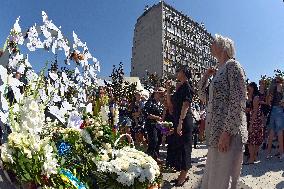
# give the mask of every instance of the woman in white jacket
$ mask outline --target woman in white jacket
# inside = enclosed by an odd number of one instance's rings
[[[204,103],[208,99],[207,115],[206,120],[206,135],[208,143],[208,153],[205,171],[202,183],[202,189],[226,189],[230,188],[235,189],[239,178],[243,159],[243,149],[248,137],[245,111],[246,105],[246,79],[244,71],[240,64],[235,59],[235,51],[232,39],[224,37],[220,35],[216,35],[215,40],[212,45],[211,50],[212,55],[216,57],[218,61],[218,70],[208,69],[199,83],[199,96]],[[209,98],[206,95],[208,94],[206,90],[209,85]],[[213,75],[213,79],[209,84],[209,80]]]

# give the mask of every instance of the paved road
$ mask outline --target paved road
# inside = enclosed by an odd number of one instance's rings
[[[238,188],[241,189],[284,189],[284,161],[280,162],[278,158],[274,158],[270,160],[266,160],[263,150],[260,153],[260,160],[254,165],[244,165],[243,167],[241,176]],[[205,146],[200,146],[200,148],[193,151],[192,156],[193,162],[193,166],[189,173],[190,180],[182,187],[178,187],[181,188],[188,189],[193,188],[191,189],[196,189],[200,188],[200,183],[202,178],[204,166],[205,166],[207,150]],[[163,189],[168,189],[175,188],[169,181],[177,178],[178,173],[167,173],[163,173],[163,178],[164,182]],[[163,150],[162,153],[166,153]]]
[[[207,150],[205,146],[200,146],[198,150],[193,149],[192,158],[193,163],[192,164],[193,167],[190,170],[188,175],[190,179],[183,187],[174,187],[172,183],[168,182],[178,177],[178,173],[166,173],[168,172],[163,173],[163,176],[164,184],[162,188],[163,189],[173,189],[177,188],[192,189],[199,189],[200,187],[202,177],[205,165],[206,159]],[[244,183],[240,182],[239,185],[239,189],[250,189],[250,187],[246,186]],[[164,151],[162,151],[162,154],[166,152]]]

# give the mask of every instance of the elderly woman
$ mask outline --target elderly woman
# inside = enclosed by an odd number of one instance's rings
[[[205,172],[203,176],[202,185],[201,189],[221,189],[236,188],[240,174],[243,157],[244,144],[247,142],[248,135],[245,111],[246,105],[246,79],[244,71],[240,64],[235,59],[235,53],[233,41],[228,38],[218,35],[217,34],[211,48],[212,55],[216,57],[218,61],[218,71],[212,68],[208,69],[199,83],[199,95],[202,101],[206,101],[206,88],[209,85],[209,92],[208,111],[206,119],[206,134],[208,145],[208,152]],[[209,79],[213,76],[213,80],[209,83]]]

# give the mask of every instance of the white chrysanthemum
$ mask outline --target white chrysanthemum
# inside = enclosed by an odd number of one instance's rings
[[[124,148],[115,152],[114,155],[115,155],[114,159],[107,161],[102,160],[96,163],[100,171],[106,173],[115,173],[117,176],[117,181],[125,186],[129,186],[133,185],[136,178],[138,179],[138,181],[143,183],[147,181],[150,183],[154,182],[156,178],[160,175],[160,171],[158,166],[155,160],[151,157],[142,152],[130,147],[124,147]]]

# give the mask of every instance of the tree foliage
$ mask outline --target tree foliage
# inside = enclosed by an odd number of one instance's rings
[[[113,66],[113,70],[110,76],[112,81],[111,83],[108,83],[105,81],[106,86],[110,89],[114,97],[117,101],[121,101],[121,99],[125,98],[129,99],[129,100],[133,98],[135,94],[137,85],[136,83],[131,83],[127,81],[125,81],[125,75],[122,62],[120,62],[118,67],[114,65]]]

